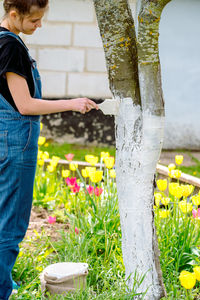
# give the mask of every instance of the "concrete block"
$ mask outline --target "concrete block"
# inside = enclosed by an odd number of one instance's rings
[[[37,52],[35,48],[33,48],[29,47],[29,52],[32,58],[37,61]]]
[[[93,4],[91,0],[61,0],[50,0],[49,11],[47,16],[47,20],[59,22],[59,21],[64,22],[93,22],[94,18],[94,11]]]
[[[87,66],[87,71],[96,72],[105,72],[107,71],[106,66],[104,50],[102,49],[91,49],[87,50],[87,56],[86,54],[87,59],[86,68]]]
[[[62,72],[47,72],[41,71],[40,73],[42,81],[42,86],[43,98],[62,97],[66,96],[66,73]]]
[[[73,97],[76,96],[96,98],[102,98],[111,97],[111,93],[109,89],[108,83],[108,79],[106,74],[94,74],[96,73],[91,74],[83,73],[81,74],[69,73],[68,78],[68,95]]]
[[[0,16],[1,20],[4,15],[3,1],[0,1]]]
[[[97,25],[84,25],[76,24],[74,27],[74,42],[73,42],[75,46],[90,47],[98,47],[102,48],[103,47],[101,39],[99,30]]]
[[[48,48],[39,50],[39,59],[38,64],[40,69],[43,70],[59,71],[76,72],[82,72],[84,68],[84,57],[85,55],[84,50],[72,49],[63,49],[61,48],[47,49]]]
[[[44,23],[41,29],[39,27],[33,35],[29,35],[23,36],[23,38],[27,44],[38,45],[48,45],[63,46],[67,46],[71,44],[71,40],[72,26],[71,24],[52,24]]]

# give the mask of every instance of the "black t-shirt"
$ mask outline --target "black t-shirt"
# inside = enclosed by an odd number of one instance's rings
[[[0,38],[0,92],[7,101],[17,112],[18,110],[12,97],[7,83],[6,76],[5,77],[6,72],[12,72],[17,74],[25,78],[27,82],[31,96],[34,97],[34,84],[32,76],[31,67],[31,62],[27,51],[23,45],[14,37],[8,35],[4,37]],[[0,27],[0,31],[8,31],[6,28]]]

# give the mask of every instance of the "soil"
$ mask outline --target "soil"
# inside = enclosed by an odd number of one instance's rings
[[[35,207],[33,206],[32,208],[30,220],[28,229],[26,234],[27,238],[28,236],[31,237],[36,235],[37,234],[33,231],[35,230],[40,234],[42,231],[43,230],[45,231],[45,235],[51,237],[51,239],[56,240],[59,238],[59,234],[58,231],[63,229],[67,230],[69,227],[69,225],[67,224],[59,223],[57,222],[53,224],[49,224],[48,222],[48,218],[50,214],[47,211],[47,210],[41,207]]]

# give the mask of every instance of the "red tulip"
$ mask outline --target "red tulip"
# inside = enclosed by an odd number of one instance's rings
[[[49,216],[47,221],[48,221],[49,224],[54,224],[56,221],[56,215],[55,217]]]
[[[194,218],[196,218],[200,219],[200,208],[196,209],[198,210],[193,209],[192,212]]]
[[[76,226],[75,228],[75,233],[78,234],[79,234],[79,230]]]
[[[67,185],[71,187],[73,187],[77,182],[77,181],[76,177],[70,177],[72,178],[67,177],[65,180]]]
[[[91,195],[93,192],[94,191],[94,187],[89,185],[87,188],[88,193]]]
[[[102,194],[103,190],[104,189],[100,188],[96,187],[94,190],[94,192],[96,196],[100,196]]]
[[[73,187],[72,185],[71,187],[70,187],[72,192],[74,193],[78,193],[80,189],[80,187],[76,182]]]
[[[73,160],[74,154],[70,153],[65,155],[66,160],[71,161]]]

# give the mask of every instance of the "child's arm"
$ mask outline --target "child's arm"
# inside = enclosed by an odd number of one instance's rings
[[[70,111],[75,111],[79,112],[83,114],[90,111],[92,109],[98,109],[98,105],[93,101],[87,98],[79,98],[68,100],[52,100],[36,99],[31,97],[27,83],[25,78],[15,73],[11,72],[7,72],[6,75],[8,86],[14,101],[19,111],[22,115],[41,115],[59,112]]]

